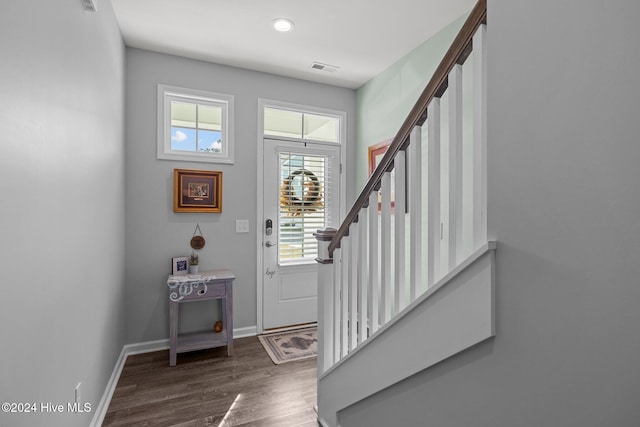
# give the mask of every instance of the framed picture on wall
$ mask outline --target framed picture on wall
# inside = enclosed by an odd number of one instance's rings
[[[174,169],[174,212],[193,212],[208,213],[206,212],[218,213],[222,212],[222,171],[216,171],[194,170],[182,169]]]
[[[388,139],[379,143],[372,145],[368,147],[368,156],[369,176],[371,176],[382,159],[388,148],[392,140],[393,139]]]
[[[176,257],[172,258],[172,275],[184,275],[188,273],[188,257]]]
[[[388,139],[368,147],[368,154],[369,176],[372,175],[388,149],[392,139]],[[391,212],[395,214],[395,170],[392,170],[391,175]],[[382,201],[381,190],[378,190],[378,212],[381,212]]]

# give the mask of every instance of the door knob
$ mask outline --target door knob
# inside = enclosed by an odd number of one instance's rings
[[[277,243],[272,243],[271,241],[267,241],[266,243],[265,241],[265,246],[269,248],[275,246],[277,246]]]

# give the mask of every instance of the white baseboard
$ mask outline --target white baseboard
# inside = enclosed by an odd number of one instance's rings
[[[123,347],[123,352],[124,350],[127,356],[141,354],[163,350],[169,349],[169,339],[162,339],[158,340],[138,343],[128,344]]]
[[[243,338],[257,335],[257,327],[255,326],[249,326],[251,327],[238,328],[234,328],[234,332],[233,333],[234,339]]]
[[[97,407],[89,427],[100,427],[104,419],[114,392],[128,356],[164,350],[169,348],[169,339],[162,339],[153,341],[129,344],[124,345],[115,365],[102,397]],[[248,337],[257,335],[257,327],[255,326],[240,328],[235,328],[233,332],[234,339]]]
[[[318,423],[323,427],[329,427],[327,423],[322,418],[318,417],[317,420]]]
[[[114,369],[108,382],[102,397],[97,407],[89,427],[100,427],[104,419],[112,397],[114,392],[127,357],[126,350],[126,346],[124,346],[116,362]]]

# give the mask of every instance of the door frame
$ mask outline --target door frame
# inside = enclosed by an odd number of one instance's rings
[[[285,102],[268,99],[258,98],[257,152],[257,172],[256,183],[257,193],[256,226],[256,257],[257,261],[256,276],[256,305],[257,311],[256,326],[257,334],[263,333],[263,286],[264,266],[262,254],[263,238],[263,222],[264,211],[263,207],[264,199],[262,184],[264,153],[264,107],[271,107],[285,109],[307,113],[334,116],[340,119],[340,160],[339,189],[340,193],[338,214],[339,222],[344,219],[346,207],[346,176],[341,167],[345,164],[347,135],[347,113],[342,111]],[[291,139],[268,136],[268,139],[276,140],[291,141]]]

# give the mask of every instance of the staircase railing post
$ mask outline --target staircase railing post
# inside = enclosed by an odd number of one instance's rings
[[[337,230],[333,228],[318,229],[314,234],[318,244],[318,248],[316,261],[318,264],[317,276],[318,296],[318,326],[317,330],[318,344],[318,350],[317,367],[319,375],[329,369],[334,363],[333,339],[334,323],[333,312],[334,291],[333,280],[333,256],[328,252],[329,245],[336,234]]]

